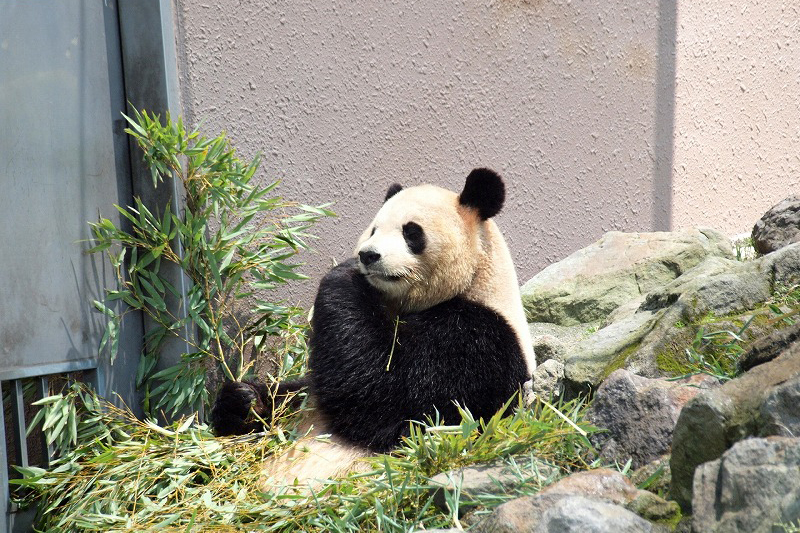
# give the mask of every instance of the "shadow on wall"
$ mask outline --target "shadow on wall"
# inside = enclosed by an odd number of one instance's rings
[[[669,231],[672,227],[672,170],[674,149],[675,101],[676,68],[677,12],[677,0],[659,0],[658,45],[658,54],[656,78],[656,99],[655,154],[653,177],[653,188],[652,231]]]

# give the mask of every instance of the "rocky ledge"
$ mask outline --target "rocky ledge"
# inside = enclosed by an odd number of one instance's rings
[[[792,197],[772,209],[754,227],[753,242],[768,254],[756,257],[716,231],[707,229],[654,233],[609,233],[593,244],[542,271],[522,286],[522,295],[539,364],[534,376],[533,391],[548,398],[584,395],[593,398],[586,417],[603,430],[592,437],[600,465],[626,465],[630,478],[615,470],[597,469],[565,476],[531,457],[529,466],[548,486],[534,495],[511,500],[471,525],[473,530],[489,532],[655,531],[734,532],[800,531],[800,497],[800,241],[797,198]],[[457,478],[461,493],[473,500],[478,494],[507,489],[516,477],[506,475],[504,465],[489,465],[437,475],[439,505]]]

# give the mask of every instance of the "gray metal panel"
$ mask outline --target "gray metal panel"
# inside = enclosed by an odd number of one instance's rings
[[[177,68],[171,4],[168,0],[143,0],[135,2],[123,2],[120,6],[120,27],[126,95],[128,100],[134,107],[159,114],[163,119],[168,112],[174,119],[180,115],[177,81]],[[163,213],[163,206],[170,204],[173,213],[181,212],[184,202],[182,185],[178,182],[165,182],[154,189],[149,170],[143,165],[140,149],[131,143],[134,194],[138,197],[154,212]],[[161,273],[171,284],[179,289],[183,297],[179,299],[167,297],[167,304],[176,316],[186,316],[187,305],[186,296],[190,282],[180,269],[172,265],[162,265]],[[162,347],[159,368],[166,368],[179,362],[181,354],[194,351],[191,345],[177,337],[168,337]],[[193,337],[193,330],[187,325],[181,335],[185,338]],[[172,246],[182,256],[182,251],[180,242],[176,239]],[[150,319],[145,317],[145,327],[150,328]]]
[[[97,350],[106,319],[92,308],[92,299],[103,299],[103,288],[114,284],[114,276],[104,257],[87,255],[88,223],[101,216],[120,221],[113,204],[130,202],[131,190],[127,144],[119,112],[125,109],[116,7],[115,2],[40,2],[4,1],[0,29],[0,164],[2,228],[0,232],[0,338],[0,372],[10,377],[40,374],[60,366],[82,366],[97,356]],[[116,364],[126,377],[111,386],[131,402],[133,391],[131,376],[140,354],[141,323],[135,315],[129,317]]]
[[[102,216],[121,223],[114,204],[128,204],[132,195],[127,138],[120,112],[125,109],[117,7],[114,0],[78,2],[4,1],[0,12],[0,225],[0,376],[3,380],[101,367],[92,377],[99,391],[115,390],[129,406],[138,407],[133,378],[141,349],[142,325],[138,313],[129,314],[121,332],[120,351],[111,373],[107,359],[98,358],[97,350],[106,319],[94,310],[91,301],[104,298],[104,287],[113,286],[115,277],[104,257],[87,255],[88,223]],[[0,514],[0,529],[27,530],[26,517]],[[8,498],[4,459],[0,463],[0,511],[5,511]],[[16,402],[15,419],[22,419],[18,391],[12,390]]]
[[[147,187],[148,174],[137,172],[132,182],[128,140],[121,115],[128,97],[137,107],[152,110],[178,110],[172,12],[169,0],[124,1],[125,13],[118,13],[116,0],[73,2],[3,0],[0,13],[0,214],[0,380],[98,368],[90,377],[100,393],[112,390],[137,412],[139,404],[133,378],[141,349],[142,323],[139,313],[128,313],[121,332],[120,353],[112,367],[105,357],[98,358],[97,349],[106,319],[94,310],[90,301],[103,298],[103,289],[115,281],[105,258],[84,254],[90,233],[87,223],[102,216],[126,226],[112,204],[128,204],[135,191],[158,205],[181,200],[169,189],[152,196]],[[7,493],[2,415],[0,410],[0,529],[27,530],[23,517],[13,515],[4,521]],[[132,76],[126,84],[123,78],[122,46],[128,46],[126,73]],[[124,45],[120,36],[120,25],[128,29]],[[43,395],[47,389],[46,379],[41,382]]]

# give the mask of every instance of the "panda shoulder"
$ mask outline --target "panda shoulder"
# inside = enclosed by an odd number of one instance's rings
[[[426,310],[415,313],[414,320],[420,326],[419,330],[425,331],[429,335],[447,343],[455,339],[460,338],[465,340],[469,338],[468,342],[488,340],[499,343],[501,348],[513,348],[515,352],[520,349],[519,342],[512,326],[504,316],[488,306],[462,296],[458,296]]]

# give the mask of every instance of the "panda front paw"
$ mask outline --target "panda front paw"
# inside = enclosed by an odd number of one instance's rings
[[[269,415],[264,412],[265,408],[260,389],[262,386],[253,383],[243,382],[226,382],[219,392],[211,412],[210,420],[213,431],[218,436],[240,435],[255,431],[260,431],[264,429],[263,424],[250,413],[251,408],[263,418],[268,419]]]

